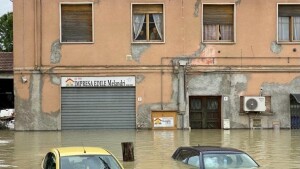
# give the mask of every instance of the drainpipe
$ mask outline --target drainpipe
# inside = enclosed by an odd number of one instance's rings
[[[41,1],[39,0],[35,0],[34,5],[34,39],[34,68],[39,70],[41,65],[41,61],[40,57],[41,53],[41,19]]]
[[[187,61],[185,60],[179,60],[178,77],[178,112],[182,117],[182,129],[184,129],[184,115],[186,114],[186,110],[185,93],[185,70],[187,63]]]

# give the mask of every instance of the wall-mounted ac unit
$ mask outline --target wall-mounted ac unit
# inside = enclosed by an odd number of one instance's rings
[[[244,99],[244,111],[248,112],[251,111],[264,111],[266,110],[265,101],[265,97],[255,96],[245,96]]]

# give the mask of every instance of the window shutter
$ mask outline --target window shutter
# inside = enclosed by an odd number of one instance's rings
[[[62,38],[62,42],[91,42],[93,41],[92,36],[92,4],[62,4],[61,7],[61,14]]]
[[[278,15],[281,16],[300,16],[300,5],[279,5],[278,8]]]
[[[206,24],[233,24],[234,12],[234,6],[232,5],[208,5],[208,4],[203,6],[203,23]]]
[[[138,14],[143,14],[150,13],[148,14],[159,13],[163,13],[163,5],[161,4],[133,4],[133,13]]]

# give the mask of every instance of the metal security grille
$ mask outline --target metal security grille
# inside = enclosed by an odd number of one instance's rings
[[[101,129],[105,128],[114,129],[112,128],[132,129],[136,128],[135,98],[135,88],[129,87],[127,88],[62,88],[62,100],[61,98],[62,105],[61,122],[61,126],[62,130],[69,129]]]

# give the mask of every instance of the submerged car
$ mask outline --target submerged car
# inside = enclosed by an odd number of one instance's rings
[[[59,148],[54,148],[50,150],[51,151],[47,153],[42,162],[42,169],[124,169],[120,162],[118,160],[113,154],[106,150],[102,148],[96,147],[63,147]]]
[[[259,164],[246,153],[243,151],[237,149],[231,148],[222,147],[214,146],[190,146],[188,147],[180,147],[176,150],[172,156],[172,158],[176,160],[199,169],[229,169],[233,168],[237,169],[241,168],[245,169],[254,168],[258,168]]]

